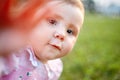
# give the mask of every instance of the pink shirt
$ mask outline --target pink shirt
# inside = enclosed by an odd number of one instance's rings
[[[14,53],[8,56],[9,57],[1,58],[1,59],[3,63],[4,67],[3,72],[2,70],[2,75],[0,76],[0,80],[58,80],[58,79],[60,76],[62,71],[63,65],[61,60],[60,59],[50,60],[45,64],[44,64],[37,59],[34,54],[33,50],[30,48],[25,48],[27,49],[23,49],[19,51],[20,52],[14,54]]]

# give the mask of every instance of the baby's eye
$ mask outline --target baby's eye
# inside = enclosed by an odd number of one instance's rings
[[[72,35],[73,33],[73,32],[70,28],[69,30],[68,28],[67,33]]]
[[[57,24],[57,20],[53,19],[48,19],[48,22],[52,25],[56,25]]]

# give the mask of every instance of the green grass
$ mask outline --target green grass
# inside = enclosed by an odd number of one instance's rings
[[[93,15],[87,14],[85,18],[85,21],[82,29],[77,41],[77,43],[74,48],[72,52],[68,55],[66,57],[62,58],[64,66],[64,69],[60,79],[58,80],[120,80],[120,18],[111,18],[104,16],[97,15]]]

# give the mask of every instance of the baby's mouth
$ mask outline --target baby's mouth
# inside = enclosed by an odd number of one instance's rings
[[[48,44],[53,47],[53,48],[58,50],[59,51],[63,50],[62,49],[62,42],[60,40],[52,38],[54,39],[50,40]]]
[[[53,44],[50,44],[51,46],[59,50],[60,51],[61,51],[61,47],[57,45]]]

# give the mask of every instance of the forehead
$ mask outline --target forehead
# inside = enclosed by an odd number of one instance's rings
[[[64,4],[66,3],[62,4],[55,5],[55,7],[51,9],[54,9],[52,10],[51,10],[51,14],[55,14],[60,16],[64,18],[66,21],[70,21],[74,23],[78,22],[82,22],[83,18],[82,14],[79,8],[71,5],[69,4]]]
[[[62,3],[58,2],[60,1],[53,1],[49,2],[44,6],[37,11],[35,15],[37,19],[40,15],[41,16],[42,13],[42,16],[50,16],[51,17],[52,16],[57,18],[60,19],[64,20],[64,22],[73,24],[73,25],[77,26],[81,26],[83,22],[83,14],[80,9],[76,6],[73,6],[72,4]]]
[[[45,14],[49,16],[50,15],[55,15],[60,17],[58,18],[62,17],[61,18],[65,19],[65,21],[70,21],[76,24],[80,24],[79,25],[83,23],[83,14],[80,9],[76,6],[74,6],[71,4],[63,3],[59,3],[59,1],[55,1],[48,3],[44,8],[44,10],[48,10],[48,14]]]

